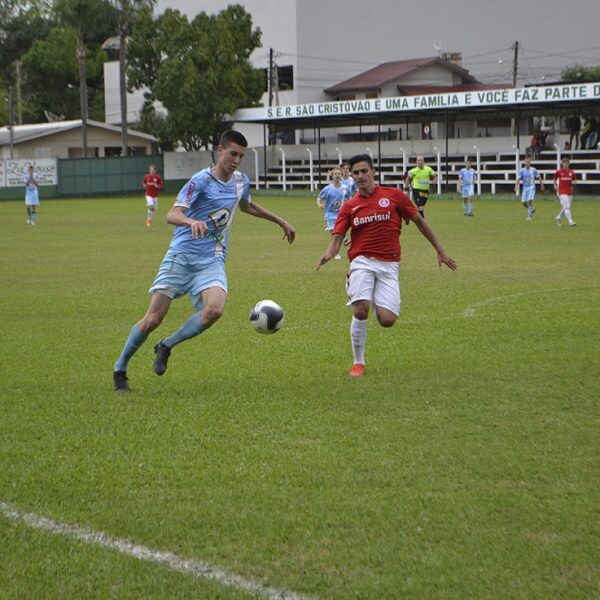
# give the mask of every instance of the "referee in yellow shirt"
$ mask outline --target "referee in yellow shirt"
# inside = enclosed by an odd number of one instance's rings
[[[429,185],[437,182],[437,176],[434,170],[430,167],[426,165],[423,155],[418,155],[416,159],[417,166],[407,172],[404,182],[407,189],[412,189],[412,198],[420,214],[424,219],[424,208],[429,196]]]

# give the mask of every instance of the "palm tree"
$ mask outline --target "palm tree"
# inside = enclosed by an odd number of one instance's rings
[[[137,15],[141,9],[152,9],[156,0],[112,0],[114,5],[118,12],[117,31],[119,39],[119,78],[122,140],[122,156],[128,155],[128,132],[127,109],[127,84],[126,71],[127,65],[126,61],[127,53],[128,37],[133,23]]]
[[[88,94],[86,64],[87,50],[86,41],[106,24],[106,19],[111,16],[112,7],[104,0],[57,0],[55,6],[56,13],[60,21],[66,26],[74,30],[76,34],[77,44],[76,51],[79,68],[80,110],[82,125],[82,151],[85,158],[88,154],[87,131],[88,119]]]

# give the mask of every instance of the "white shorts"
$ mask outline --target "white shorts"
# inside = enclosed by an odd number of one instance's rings
[[[377,307],[385,308],[397,316],[400,314],[400,307],[401,303],[399,279],[399,263],[382,261],[376,259],[360,256],[351,261],[347,281],[347,294],[349,298],[348,307],[358,301],[367,300]]]
[[[154,197],[145,195],[147,206],[148,207],[153,207],[156,209],[158,205],[158,197]]]
[[[559,200],[563,208],[568,209],[570,209],[572,198],[572,196],[562,194],[560,195],[559,196]]]

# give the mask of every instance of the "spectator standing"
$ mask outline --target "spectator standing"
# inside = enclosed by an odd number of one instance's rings
[[[581,122],[580,118],[578,114],[575,114],[567,120],[567,127],[569,135],[569,139],[568,143],[570,149],[579,150],[579,134],[581,127]],[[573,145],[573,140],[575,143],[575,148]]]

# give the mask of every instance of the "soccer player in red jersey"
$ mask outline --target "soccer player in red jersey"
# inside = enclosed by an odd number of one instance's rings
[[[365,364],[366,326],[370,308],[373,303],[378,323],[384,327],[392,327],[400,314],[399,264],[401,251],[399,238],[403,219],[413,221],[421,233],[437,251],[438,266],[444,264],[452,270],[457,270],[457,264],[444,250],[432,230],[406,195],[396,188],[383,187],[375,184],[375,172],[370,154],[360,154],[349,160],[352,175],[358,187],[358,194],[343,204],[338,215],[327,250],[319,259],[316,270],[338,254],[347,230],[351,229],[351,240],[348,256],[351,262],[347,282],[348,305],[352,307],[353,313],[350,330],[354,362],[349,374],[355,378],[363,375]]]
[[[577,180],[576,173],[569,167],[570,161],[568,158],[563,158],[561,162],[561,169],[557,170],[553,176],[554,188],[562,207],[560,212],[555,218],[556,223],[560,226],[563,214],[571,227],[577,225],[572,218],[571,209],[570,211],[573,192],[573,186]]]
[[[159,191],[164,185],[161,177],[157,174],[155,165],[149,165],[149,172],[144,176],[143,185],[145,192],[145,196],[147,207],[147,216],[146,225],[149,227],[152,223],[154,212],[158,205],[158,199]]]

